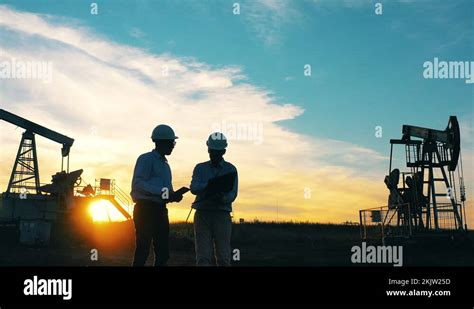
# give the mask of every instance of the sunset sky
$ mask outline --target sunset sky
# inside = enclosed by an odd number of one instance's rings
[[[169,158],[175,187],[188,186],[194,165],[207,159],[206,137],[218,128],[230,137],[226,159],[237,166],[239,173],[239,196],[234,205],[234,217],[247,219],[328,222],[358,221],[358,210],[385,205],[388,193],[383,180],[387,172],[391,138],[400,138],[403,123],[444,130],[450,115],[457,115],[461,126],[463,159],[467,190],[469,225],[474,228],[473,130],[474,112],[474,86],[461,79],[423,79],[423,62],[434,60],[473,61],[474,35],[472,1],[383,1],[383,15],[375,15],[374,1],[349,0],[169,1],[98,1],[98,15],[91,14],[91,1],[0,1],[0,61],[39,61],[52,63],[52,81],[29,79],[0,79],[0,107],[75,139],[71,152],[71,170],[84,168],[83,181],[93,184],[96,178],[112,178],[128,193],[136,157],[154,148],[149,136],[154,127],[162,122],[171,125],[179,137],[175,150]],[[23,130],[5,122],[0,122],[0,191],[5,191]],[[41,137],[37,137],[41,182],[48,183],[61,166],[60,145]],[[193,197],[189,193],[181,203],[169,205],[171,220],[185,220]],[[232,136],[233,125],[249,129],[246,134]],[[382,126],[382,138],[375,137],[376,126]],[[240,4],[240,14],[233,15],[235,1]],[[308,63],[311,67],[311,77],[304,74]]]

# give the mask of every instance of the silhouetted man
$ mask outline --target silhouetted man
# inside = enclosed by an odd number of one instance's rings
[[[175,139],[177,139],[173,130],[168,125],[159,125],[153,130],[152,139],[155,144],[155,149],[150,152],[141,155],[137,160],[133,175],[131,196],[135,204],[133,215],[136,233],[136,248],[133,262],[133,266],[144,266],[148,256],[151,242],[153,240],[154,253],[155,257],[154,266],[165,266],[169,258],[169,226],[168,211],[165,205],[170,202],[178,202],[182,200],[182,195],[178,194],[173,191],[171,170],[169,165],[165,156],[170,155],[175,145]]]
[[[235,166],[223,159],[223,155],[226,153],[227,141],[225,137],[222,133],[214,133],[209,136],[207,143],[210,160],[206,162],[200,163],[194,168],[190,189],[193,194],[197,195],[192,207],[196,209],[194,221],[196,260],[198,266],[207,266],[213,264],[213,255],[215,246],[216,260],[218,266],[231,266],[231,239],[232,223],[230,214],[232,210],[232,204],[237,196],[238,187],[237,170]],[[232,175],[233,184],[228,192],[212,190],[209,186],[211,180],[217,177],[230,174]]]

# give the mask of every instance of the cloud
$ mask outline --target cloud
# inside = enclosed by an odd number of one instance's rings
[[[138,39],[142,39],[146,36],[144,32],[138,28],[136,27],[131,27],[128,32],[131,37]]]
[[[354,8],[358,9],[361,8],[374,7],[376,3],[383,3],[381,4],[397,2],[401,4],[410,4],[415,2],[418,0],[395,0],[387,1],[381,0],[383,1],[377,0],[313,0],[312,2],[319,6],[328,6],[337,7]],[[429,1],[421,1],[424,3]]]
[[[313,3],[320,7],[323,6],[341,7],[352,8],[361,8],[366,7],[372,4],[374,4],[381,1],[369,0],[335,0],[337,1],[331,0],[313,0]]]
[[[388,1],[366,0],[310,0],[302,1],[280,0],[255,0],[243,2],[241,14],[245,23],[256,37],[267,47],[276,47],[284,43],[286,30],[291,26],[302,25],[309,19],[314,17],[307,10],[313,8],[317,10],[332,11],[343,9],[356,10],[375,10],[375,4],[379,3],[398,6],[415,12],[419,17],[419,23],[434,29],[434,35],[440,31],[448,29],[448,37],[440,44],[436,38],[437,45],[432,48],[437,53],[463,43],[468,39],[472,37],[473,29],[470,23],[462,19],[458,19],[455,11],[459,10],[459,3],[447,1],[427,1],[405,0]],[[391,21],[389,25],[391,30],[399,32],[407,38],[419,40],[427,35],[415,29],[407,29],[407,23],[402,19],[398,18]],[[445,12],[454,12],[449,15]]]
[[[405,18],[409,15],[399,17],[390,21],[390,29],[398,33],[405,38],[422,42],[426,46],[426,50],[435,55],[440,53],[451,52],[457,53],[461,48],[467,51],[471,48],[469,44],[474,36],[474,30],[471,22],[469,18],[460,18],[459,15],[463,12],[464,8],[469,6],[469,1],[429,1],[399,0],[397,4],[405,9],[407,9],[418,16],[417,23],[417,27],[411,27]],[[443,38],[441,41],[440,36]]]
[[[282,33],[286,25],[298,23],[300,12],[296,7],[295,3],[289,0],[257,0],[245,2],[241,15],[244,17],[245,22],[258,39],[262,40],[265,46],[268,47],[277,46],[281,44],[284,38]]]
[[[350,143],[307,136],[287,129],[279,122],[296,118],[305,111],[295,103],[279,101],[270,91],[249,83],[241,68],[235,65],[214,67],[193,58],[178,57],[168,54],[156,55],[134,47],[115,43],[72,20],[17,11],[6,6],[0,6],[0,35],[2,39],[0,50],[0,61],[20,60],[50,61],[53,66],[52,83],[45,83],[34,80],[12,79],[2,81],[0,88],[0,107],[74,138],[75,142],[71,154],[71,170],[84,168],[83,178],[88,184],[101,177],[116,179],[119,186],[128,191],[136,158],[153,147],[150,138],[151,131],[158,123],[167,123],[173,127],[180,139],[169,161],[172,167],[175,186],[188,185],[194,164],[207,160],[205,140],[217,124],[258,125],[261,143],[256,145],[253,132],[231,139],[226,158],[239,168],[240,191],[235,210],[239,217],[273,219],[275,203],[281,210],[281,219],[342,222],[350,218],[357,219],[357,209],[384,205],[386,193],[382,181],[385,171],[373,166],[386,161],[385,157],[374,151]],[[0,157],[0,184],[6,186],[22,130],[3,123],[0,127],[2,150]],[[37,138],[42,182],[49,182],[49,177],[60,169],[60,146],[43,138]],[[170,208],[171,219],[184,220],[188,211],[192,196],[187,196],[182,204]],[[262,1],[261,5],[270,8],[275,16],[280,16],[287,2]],[[312,190],[311,198],[305,199],[305,188]]]

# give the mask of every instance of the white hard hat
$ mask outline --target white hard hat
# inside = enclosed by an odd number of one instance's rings
[[[227,140],[223,133],[217,132],[215,132],[210,135],[206,143],[209,149],[218,150],[222,150],[226,148],[228,144],[227,145]]]
[[[154,128],[151,138],[153,141],[158,140],[173,140],[178,138],[175,134],[172,128],[167,125],[163,124],[161,124]]]

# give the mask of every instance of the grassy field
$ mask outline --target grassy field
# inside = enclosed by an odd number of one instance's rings
[[[232,248],[240,250],[240,261],[234,261],[233,266],[368,266],[368,264],[351,264],[351,246],[361,245],[359,226],[324,224],[273,223],[253,222],[255,223],[233,224]],[[0,244],[0,266],[33,266],[37,265],[70,266],[130,266],[133,257],[134,243],[134,231],[133,222],[118,223],[94,224],[83,231],[82,236],[66,227],[57,227],[53,233],[62,237],[55,237],[49,247],[39,248],[16,245],[7,246],[5,242]],[[412,239],[401,243],[404,247],[404,266],[474,266],[474,248],[472,240],[474,236],[471,231],[469,237],[429,237],[421,239]],[[171,253],[170,266],[191,266],[195,264],[193,226],[189,223],[173,223],[171,227],[170,237]],[[92,249],[97,249],[98,261],[91,261],[91,253]],[[149,266],[152,262],[152,252],[148,261]]]

